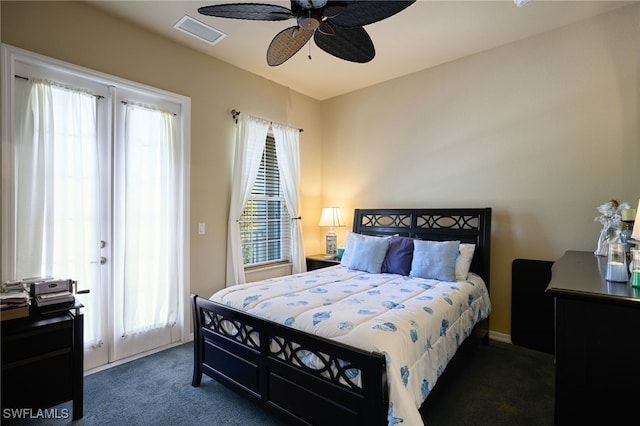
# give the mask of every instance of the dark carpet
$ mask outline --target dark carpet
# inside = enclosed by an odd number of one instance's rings
[[[285,424],[234,392],[204,375],[200,388],[191,387],[192,363],[192,343],[188,343],[111,368],[85,377],[84,416],[81,420],[73,422],[69,419],[33,419],[16,421],[13,425],[221,425],[247,425],[256,426]],[[458,425],[524,426],[531,425],[553,425],[554,383],[553,355],[508,344],[493,341],[488,345],[474,346],[454,363],[455,368],[447,370],[421,410],[425,424],[431,426]],[[71,414],[71,402],[55,407],[59,414],[65,409]]]
[[[433,426],[498,425],[523,426],[542,426],[554,424],[555,378],[554,355],[514,345],[492,341],[489,345],[472,346],[461,358],[452,360],[451,368],[447,369],[421,409],[422,415],[425,425]]]

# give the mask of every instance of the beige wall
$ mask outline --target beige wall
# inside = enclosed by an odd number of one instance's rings
[[[233,124],[229,112],[232,108],[301,128],[302,208],[306,253],[323,252],[322,232],[317,226],[320,208],[331,203],[342,206],[348,225],[338,235],[343,239],[355,207],[493,207],[492,296],[494,308],[491,327],[495,332],[510,334],[511,261],[516,258],[555,260],[567,249],[594,250],[599,229],[595,207],[613,197],[637,203],[640,196],[640,156],[638,116],[640,4],[613,13],[336,98],[320,102],[196,52],[78,2],[1,2],[2,42],[96,70],[192,97],[191,183],[191,291],[206,296],[224,285],[227,216],[233,149]],[[207,235],[197,236],[198,222],[207,223]]]
[[[386,207],[461,206],[493,208],[491,283],[492,314],[491,330],[510,334],[511,262],[517,258],[555,260],[567,250],[594,250],[599,230],[596,207],[614,197],[637,205],[640,196],[640,134],[639,121],[640,6],[633,5],[599,17],[323,102],[323,201],[344,207],[351,222],[353,208]]]
[[[191,187],[190,198],[191,246],[190,291],[207,297],[225,284],[227,218],[229,206],[233,156],[234,124],[230,112],[233,108],[250,114],[304,129],[301,135],[301,193],[302,207],[303,233],[312,236],[306,246],[308,251],[317,252],[321,246],[317,241],[321,188],[320,170],[321,148],[320,105],[318,101],[182,46],[79,2],[13,2],[1,1],[1,42],[91,69],[191,97]],[[197,223],[206,223],[206,235],[197,235]]]

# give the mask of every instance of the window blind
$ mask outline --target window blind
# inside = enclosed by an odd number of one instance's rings
[[[251,196],[246,204],[239,222],[242,245],[244,267],[287,261],[290,261],[290,219],[282,193],[274,138],[268,134],[262,157],[258,174],[254,183]]]

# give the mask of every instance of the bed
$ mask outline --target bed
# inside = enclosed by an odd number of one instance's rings
[[[357,209],[341,265],[269,280],[225,288],[208,298],[191,295],[194,324],[194,364],[192,386],[199,387],[204,374],[230,387],[295,424],[328,424],[332,422],[373,425],[422,423],[418,409],[464,341],[481,339],[488,342],[490,303],[488,299],[490,260],[491,208],[456,208],[452,209]],[[405,243],[411,239],[415,262],[411,264],[411,276],[396,270],[398,266],[383,265],[381,271],[369,265],[386,244],[385,264],[400,242]],[[440,253],[456,249],[455,268],[460,266],[464,246],[471,249],[465,270],[451,278],[451,261],[442,261],[445,279],[435,279],[417,272],[422,268],[433,269],[434,249]]]

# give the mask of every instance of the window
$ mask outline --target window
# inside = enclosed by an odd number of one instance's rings
[[[245,206],[239,221],[244,266],[248,267],[272,263],[287,262],[291,261],[290,248],[290,219],[280,183],[280,179],[274,137],[268,134],[258,173],[254,183],[251,195]]]

